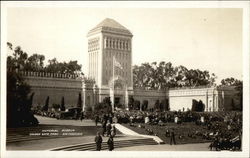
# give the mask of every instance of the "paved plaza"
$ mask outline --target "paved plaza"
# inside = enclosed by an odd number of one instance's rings
[[[38,119],[39,123],[39,124],[44,125],[42,124],[47,125],[65,125],[80,126],[95,126],[95,122],[91,120],[87,120],[85,119],[81,121],[79,120],[59,120],[54,118],[44,117],[36,115],[35,117]],[[99,126],[101,125],[99,124],[98,124]]]
[[[29,136],[23,136],[19,138],[20,136],[16,135],[12,135],[13,139],[18,140],[12,143],[11,141],[6,145],[7,150],[49,150],[60,147],[65,146],[73,146],[77,144],[84,144],[93,143],[94,141],[95,132],[91,135],[78,136],[66,137],[47,137],[42,139],[38,138],[29,140]],[[125,147],[119,148],[115,148],[115,151],[208,151],[208,143],[200,143],[198,144],[171,145],[166,144],[162,145],[149,145]],[[82,120],[84,121],[76,120],[59,120],[51,118],[36,116],[40,123],[41,127],[45,128],[48,127],[57,127],[61,128],[65,127],[69,127],[72,129],[80,129],[84,130],[85,126],[87,128],[91,127],[95,128],[100,129],[100,124],[96,128],[94,121],[90,120]],[[119,133],[115,138],[115,142],[127,141],[130,140],[141,139],[141,137],[135,136],[129,136]],[[104,144],[107,140],[107,137],[103,137]],[[35,130],[31,126],[29,131]]]
[[[161,145],[151,145],[141,146],[131,147],[127,147],[116,149],[116,151],[209,151],[209,147],[208,149],[209,143],[197,143],[195,144],[190,144],[172,145],[167,144]]]

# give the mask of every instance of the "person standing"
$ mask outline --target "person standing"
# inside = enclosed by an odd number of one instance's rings
[[[174,146],[176,143],[175,138],[175,134],[173,128],[170,133],[170,144],[171,146],[173,142]]]
[[[110,136],[111,134],[111,129],[112,127],[110,123],[108,123],[107,126],[106,130],[107,132],[107,136]]]
[[[98,115],[95,115],[95,122],[96,128],[98,123],[99,122],[99,118]]]
[[[110,113],[108,119],[110,124],[114,123],[113,122],[113,118],[112,113]]]
[[[116,133],[116,129],[115,125],[113,125],[111,131],[111,136],[114,137],[115,137]]]
[[[107,142],[109,150],[110,151],[114,150],[114,141],[112,136],[110,134],[110,136]]]
[[[97,131],[97,136],[95,137],[96,149],[98,151],[100,151],[102,146],[102,141],[103,141],[101,136],[99,131],[98,133]]]
[[[106,132],[106,123],[105,120],[102,124],[102,135],[103,137]]]

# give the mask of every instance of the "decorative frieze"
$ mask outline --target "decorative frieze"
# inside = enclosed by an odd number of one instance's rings
[[[123,50],[130,51],[128,50],[132,50],[131,49],[130,39],[123,38],[119,38],[110,36],[106,36],[105,38],[104,36],[104,41],[103,41],[104,43],[103,44],[105,49]]]
[[[96,51],[100,49],[100,41],[99,43],[100,39],[99,37],[94,37],[96,38],[92,38],[88,40],[88,52]]]
[[[19,71],[19,74],[25,77],[39,77],[44,78],[42,77],[51,78],[56,78],[71,79],[80,79],[84,77],[79,74],[73,74],[75,75],[67,74],[51,73],[43,72],[39,72],[23,71]]]

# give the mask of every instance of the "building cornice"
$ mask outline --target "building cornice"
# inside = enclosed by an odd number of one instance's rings
[[[100,28],[96,28],[94,29],[89,31],[87,35],[87,37],[89,37],[99,33],[110,33],[118,35],[128,36],[129,37],[133,37],[132,33],[130,31],[116,28],[106,27],[98,27]]]

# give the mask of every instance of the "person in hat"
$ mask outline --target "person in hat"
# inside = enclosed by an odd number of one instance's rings
[[[98,133],[97,131],[97,136],[95,137],[96,149],[98,151],[100,151],[102,146],[102,141],[103,141],[101,136],[99,131]]]
[[[173,129],[171,129],[170,136],[170,144],[171,146],[173,142],[174,146],[176,143],[175,138],[175,134]]]
[[[108,141],[107,142],[109,150],[110,151],[114,150],[114,141],[112,135],[110,135]]]

